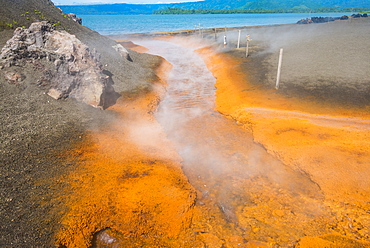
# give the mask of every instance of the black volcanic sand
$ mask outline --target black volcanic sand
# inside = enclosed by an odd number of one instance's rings
[[[53,234],[58,227],[59,218],[62,213],[63,203],[59,206],[50,205],[50,200],[59,193],[57,189],[65,189],[66,185],[61,185],[57,182],[50,182],[51,179],[74,169],[76,165],[71,157],[67,159],[64,155],[68,149],[76,148],[86,137],[86,131],[102,126],[114,118],[114,114],[108,110],[103,111],[77,102],[72,99],[54,100],[46,94],[48,86],[37,86],[36,82],[42,74],[34,67],[30,65],[24,68],[17,68],[13,67],[0,70],[0,117],[1,121],[0,130],[1,135],[0,148],[0,247],[51,247]],[[130,50],[131,58],[141,63],[131,62],[130,69],[125,71],[127,78],[123,81],[115,81],[115,89],[122,94],[133,93],[139,93],[148,89],[150,80],[155,80],[155,75],[151,68],[156,67],[161,61],[158,57],[150,56],[142,57]],[[5,71],[13,71],[21,73],[27,77],[17,85],[9,84],[4,78]],[[141,70],[147,70],[147,73],[141,74]],[[126,90],[128,83],[130,88]]]
[[[336,107],[363,108],[370,112],[370,18],[352,18],[348,20],[338,20],[334,22],[302,25],[295,24],[253,27],[242,29],[242,38],[244,43],[240,49],[229,49],[236,46],[237,30],[229,31],[228,36],[231,41],[224,50],[237,57],[245,57],[245,35],[250,34],[252,40],[250,44],[249,57],[243,60],[242,67],[249,75],[249,81],[266,88],[274,88],[276,84],[278,60],[280,48],[283,48],[283,58],[282,62],[280,87],[276,94],[283,94],[289,97],[295,96]]]

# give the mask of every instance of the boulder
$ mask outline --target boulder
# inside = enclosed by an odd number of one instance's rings
[[[72,13],[68,13],[67,16],[69,18],[81,25],[82,25],[82,18],[81,18],[77,16],[75,15],[77,14]]]
[[[111,47],[116,50],[121,56],[122,57],[132,62],[132,60],[129,54],[129,53],[126,48],[124,48],[121,44],[117,44]]]
[[[114,92],[112,74],[104,69],[100,61],[100,55],[94,51],[90,51],[89,47],[74,36],[64,31],[57,31],[48,22],[38,22],[33,24],[27,29],[18,27],[14,32],[14,36],[9,40],[1,51],[0,58],[0,63],[5,67],[18,66],[22,66],[28,63],[36,63],[43,59],[48,63],[52,63],[54,69],[43,74],[48,74],[47,80],[49,85],[48,95],[56,99],[71,97],[78,101],[86,103],[95,107],[105,108],[115,103],[120,94]],[[128,53],[126,49],[126,57]]]
[[[363,16],[360,14],[352,14],[351,17],[354,18],[360,18]]]
[[[21,74],[16,72],[10,72],[6,71],[4,74],[4,76],[6,80],[9,84],[17,84],[23,80],[24,80],[25,76]]]
[[[321,23],[330,22],[336,20],[332,17],[312,17],[311,19],[313,23]]]
[[[345,16],[339,17],[334,17],[336,18],[330,17],[314,17],[310,18],[302,19],[297,22],[297,24],[303,24],[320,23],[324,23],[339,20],[345,20],[349,19],[349,17],[344,15]],[[353,14],[352,17],[354,16]]]
[[[311,20],[312,19],[307,18],[306,19],[302,19],[297,22],[297,24],[309,24],[314,22]]]
[[[47,94],[53,98],[57,100],[61,99],[63,95],[64,94],[60,91],[53,88],[51,88],[48,92]]]

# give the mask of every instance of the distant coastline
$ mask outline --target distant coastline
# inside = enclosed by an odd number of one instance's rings
[[[189,30],[199,32],[199,30],[212,29],[216,28],[219,29],[228,29],[237,27],[274,25],[289,24],[293,24],[300,20],[319,16],[335,18],[340,17],[344,15],[351,16],[353,12],[347,13],[270,13],[248,14],[209,14],[189,15],[185,14],[181,15],[79,15],[83,21],[83,25],[98,32],[103,35],[121,35],[166,32]],[[116,25],[111,25],[112,22]]]
[[[75,5],[57,5],[66,13],[73,13],[79,15],[140,15],[163,14],[233,14],[250,13],[254,14],[259,13],[317,13],[340,12],[355,12],[359,13],[370,12],[370,3],[359,0],[354,0],[349,3],[345,1],[337,0],[332,0],[329,5],[326,0],[305,1],[307,0],[292,0],[288,1],[282,0],[267,1],[247,0],[243,1],[223,0],[205,0],[194,2],[146,4],[129,4],[125,3],[107,4]]]
[[[153,14],[158,15],[163,15],[176,14],[174,15],[183,14],[257,14],[262,13],[260,14],[271,13],[342,13],[351,12],[366,13],[370,13],[370,9],[364,8],[348,8],[342,9],[330,8],[308,9],[290,8],[292,9],[221,9],[192,9],[170,8],[165,9],[153,11]]]

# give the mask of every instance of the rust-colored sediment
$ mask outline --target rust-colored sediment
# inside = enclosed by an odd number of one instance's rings
[[[62,227],[57,236],[57,243],[70,247],[90,247],[94,233],[109,228],[109,232],[116,232],[127,237],[140,236],[153,239],[168,238],[176,238],[180,232],[190,225],[195,197],[195,192],[183,174],[181,168],[181,159],[174,150],[171,144],[164,135],[159,125],[152,116],[151,111],[155,110],[158,98],[162,93],[163,85],[155,83],[152,91],[144,94],[126,95],[114,106],[108,110],[117,113],[115,118],[108,127],[89,132],[89,141],[81,145],[79,149],[71,152],[72,157],[78,156],[80,163],[78,170],[72,172],[63,179],[70,186],[71,192],[58,201],[63,200],[69,209],[62,220]],[[169,65],[165,63],[160,67],[163,73]],[[121,241],[121,247],[127,247]]]
[[[368,166],[370,162],[370,113],[362,109],[341,109],[331,108],[314,103],[295,98],[286,98],[277,94],[275,90],[262,90],[250,83],[246,82],[246,76],[240,71],[238,59],[222,53],[214,53],[206,48],[204,56],[210,69],[217,79],[217,98],[216,102],[218,111],[235,119],[246,126],[253,134],[255,141],[262,144],[285,163],[296,169],[304,170],[318,183],[328,198],[359,203],[369,202],[370,196],[370,170]]]
[[[79,168],[62,178],[69,186],[70,191],[55,201],[64,201],[68,209],[62,220],[62,227],[57,236],[57,243],[70,247],[90,247],[94,234],[105,229],[100,241],[95,241],[98,247],[276,247],[276,240],[285,233],[289,240],[289,231],[301,222],[300,215],[284,210],[284,199],[274,200],[285,195],[281,192],[270,196],[271,201],[259,206],[245,206],[237,212],[240,230],[245,233],[236,234],[222,229],[225,221],[221,216],[206,214],[206,207],[195,205],[195,191],[181,170],[181,159],[152,115],[163,92],[164,82],[154,82],[152,91],[141,94],[124,96],[117,104],[108,110],[116,113],[116,117],[108,127],[89,132],[89,140],[70,153],[72,159],[79,158]],[[241,123],[254,134],[254,139],[293,169],[305,172],[322,190],[325,198],[322,204],[330,208],[333,214],[327,219],[337,219],[334,226],[324,218],[306,234],[314,233],[320,227],[334,232],[316,237],[302,237],[296,247],[370,247],[366,240],[370,239],[370,204],[370,170],[369,166],[370,151],[369,114],[360,110],[329,109],[318,105],[312,105],[293,98],[287,99],[273,91],[263,91],[245,81],[246,75],[239,70],[240,61],[226,54],[216,53],[210,47],[199,51],[217,79],[217,110]],[[256,223],[260,223],[266,231],[270,222],[281,229],[269,232],[263,240],[256,240],[264,234]],[[169,63],[162,63],[157,72],[160,78],[164,79],[170,68]],[[264,186],[239,182],[245,189]],[[283,215],[289,215],[290,223],[278,223]],[[286,241],[291,244],[298,240]],[[278,206],[273,202],[282,202]]]
[[[369,212],[370,208],[370,153],[370,113],[365,109],[346,109],[329,107],[295,98],[286,98],[272,90],[261,90],[256,86],[246,80],[248,76],[240,69],[241,60],[227,54],[214,52],[211,48],[205,48],[198,51],[204,58],[208,67],[217,79],[217,93],[216,106],[218,111],[236,120],[252,133],[255,141],[263,145],[270,153],[279,158],[282,162],[295,170],[304,172],[313,181],[318,184],[325,196],[324,202],[339,219],[332,230],[341,230],[347,237],[337,237],[328,235],[312,238],[304,237],[299,243],[299,247],[351,247],[355,244],[345,238],[350,238],[362,240],[370,240],[370,228],[363,228],[370,224]],[[263,219],[272,209],[259,210],[257,214]],[[362,243],[359,247],[370,247],[369,243]],[[318,225],[329,225],[324,221]],[[239,216],[239,221],[243,220],[243,216]],[[359,227],[353,227],[359,223]]]
[[[148,49],[142,46],[136,44],[130,41],[126,40],[115,40],[119,43],[124,46],[124,47],[140,53],[144,53],[148,51]]]

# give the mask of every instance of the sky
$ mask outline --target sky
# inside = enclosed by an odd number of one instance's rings
[[[52,2],[56,5],[75,5],[80,4],[78,5],[85,4],[103,4],[120,3],[139,4],[143,4],[143,3],[147,4],[164,3],[186,2],[193,2],[197,0],[52,0]]]

